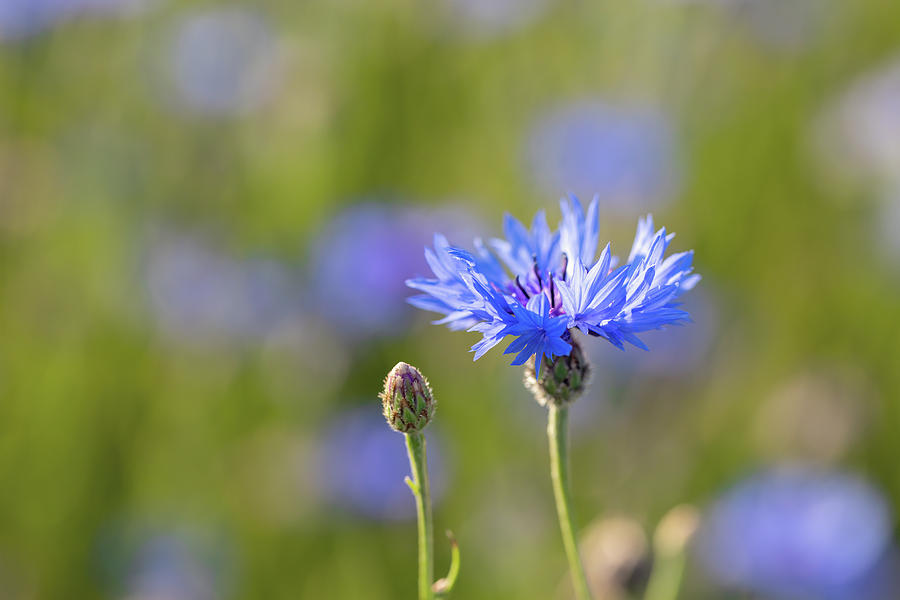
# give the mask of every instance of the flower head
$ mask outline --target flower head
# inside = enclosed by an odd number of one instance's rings
[[[508,335],[515,338],[504,351],[516,354],[512,364],[519,366],[535,356],[535,373],[540,374],[542,359],[570,355],[574,328],[593,336],[604,338],[622,350],[625,342],[647,349],[636,334],[689,320],[689,314],[679,308],[678,296],[695,285],[700,277],[692,273],[692,251],[664,256],[674,234],[667,234],[665,228],[655,231],[651,215],[640,221],[628,263],[619,267],[608,244],[597,257],[598,231],[596,197],[585,210],[575,196],[560,201],[563,218],[557,230],[550,230],[543,210],[536,215],[530,229],[508,214],[504,220],[505,239],[493,239],[487,244],[476,238],[474,253],[452,246],[440,233],[435,235],[433,249],[427,247],[424,253],[435,277],[409,279],[406,285],[423,293],[408,299],[415,306],[445,315],[434,323],[481,333],[483,338],[472,347],[476,360]]]

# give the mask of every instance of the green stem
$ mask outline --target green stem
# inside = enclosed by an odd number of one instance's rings
[[[576,598],[580,600],[590,600],[591,597],[587,580],[578,552],[572,523],[568,473],[567,408],[550,404],[547,430],[549,443],[551,475],[558,517],[564,545],[568,560]]]
[[[645,600],[676,600],[679,594],[685,565],[685,557],[682,553],[681,555],[660,557],[655,561],[645,596]]]
[[[406,440],[413,480],[410,486],[416,499],[418,528],[418,582],[419,600],[432,600],[433,562],[433,524],[430,491],[427,471],[426,444],[424,436],[418,432],[406,433]]]

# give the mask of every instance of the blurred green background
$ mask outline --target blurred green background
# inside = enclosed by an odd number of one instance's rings
[[[662,515],[681,502],[704,508],[743,475],[794,460],[864,477],[900,515],[900,131],[900,4],[875,0],[642,0],[637,2],[528,0],[183,2],[160,0],[0,0],[0,598],[367,598],[412,598],[415,590],[415,530],[402,437],[387,431],[376,396],[383,377],[399,359],[414,363],[430,378],[441,406],[429,431],[437,532],[453,528],[463,549],[457,599],[565,598],[565,562],[553,511],[541,410],[521,387],[521,373],[497,350],[473,364],[468,349],[478,336],[440,329],[404,304],[404,278],[427,272],[420,250],[438,229],[463,246],[475,235],[498,235],[504,211],[527,221],[541,207],[557,223],[557,198],[568,192],[601,198],[601,237],[626,256],[638,215],[652,211],[658,223],[678,233],[674,250],[694,249],[702,283],[684,298],[697,323],[648,337],[651,354],[592,343],[593,390],[577,404],[572,459],[576,515],[584,528],[609,515],[627,515],[650,534]],[[726,598],[692,562],[683,598]],[[448,546],[437,536],[437,572],[448,563]],[[588,570],[601,569],[604,558],[587,552]]]

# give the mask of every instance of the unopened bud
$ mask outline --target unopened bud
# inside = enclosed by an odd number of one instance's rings
[[[582,395],[587,386],[589,375],[589,365],[580,346],[575,339],[571,339],[572,350],[568,356],[558,356],[551,360],[542,360],[540,375],[536,375],[534,357],[525,366],[525,386],[530,391],[541,406],[547,406],[551,404],[562,406],[569,404]]]
[[[394,430],[404,433],[415,431],[421,431],[429,422],[435,413],[436,405],[431,388],[426,378],[414,367],[404,362],[398,362],[388,374],[384,383],[384,390],[379,396],[382,401],[384,415],[388,423]]]
[[[654,548],[657,554],[666,557],[678,555],[682,553],[698,529],[700,521],[700,515],[695,507],[688,505],[679,505],[669,511],[658,524],[654,536]]]
[[[643,598],[653,566],[653,558],[646,534],[642,526],[635,520],[622,516],[612,516],[597,520],[586,528],[580,542],[590,587],[594,593],[594,597],[606,600],[623,600],[627,598]]]

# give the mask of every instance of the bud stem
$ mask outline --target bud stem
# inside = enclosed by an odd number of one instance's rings
[[[677,555],[661,557],[655,559],[650,579],[645,596],[645,600],[676,600],[680,590],[685,566],[686,558],[682,552]]]
[[[657,525],[654,537],[654,560],[650,579],[644,600],[676,600],[679,595],[685,568],[687,548],[699,525],[699,513],[690,505],[680,505],[670,510]]]
[[[590,600],[591,598],[586,576],[578,552],[572,520],[568,470],[567,407],[549,404],[548,425],[547,429],[550,455],[551,477],[560,527],[575,592],[575,597],[579,600]]]
[[[406,434],[406,440],[411,469],[413,476],[413,483],[410,487],[415,497],[417,510],[418,532],[418,600],[432,600],[433,562],[433,523],[430,490],[427,470],[426,443],[424,436],[419,432],[411,432]]]

